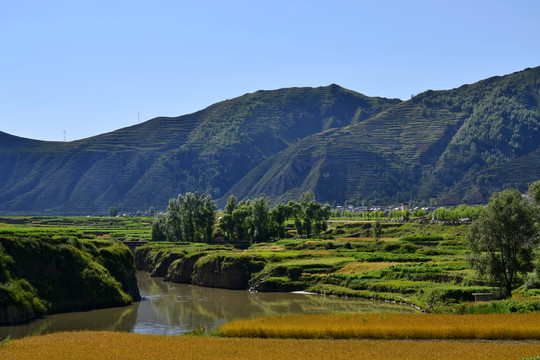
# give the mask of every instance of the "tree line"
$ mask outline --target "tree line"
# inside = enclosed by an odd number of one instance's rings
[[[229,196],[223,214],[219,218],[216,204],[208,194],[187,193],[170,200],[166,213],[158,214],[152,225],[152,241],[183,241],[212,243],[217,237],[222,237],[225,243],[251,243],[266,242],[285,238],[288,234],[286,230],[286,222],[291,220],[298,235],[307,238],[318,235],[327,230],[327,222],[331,214],[331,207],[327,204],[323,205],[314,200],[314,193],[310,190],[302,194],[298,202],[292,201],[286,204],[279,204],[271,209],[266,194],[261,194],[258,198],[239,201],[234,195]]]

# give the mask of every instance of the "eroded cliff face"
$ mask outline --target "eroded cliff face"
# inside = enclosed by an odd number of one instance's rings
[[[249,256],[210,255],[200,259],[195,263],[192,278],[192,283],[201,286],[213,287],[240,290],[248,289],[249,281],[253,273],[260,271],[264,266],[264,262]]]
[[[192,282],[193,273],[195,264],[199,259],[205,255],[204,253],[197,253],[193,254],[186,254],[183,258],[175,260],[168,269],[168,274],[164,277],[164,281],[169,281],[179,283],[184,283],[191,284]]]
[[[135,256],[137,268],[150,273],[154,276],[163,276],[165,281],[181,283],[187,283],[201,286],[231,289],[248,289],[250,281],[254,274],[262,270],[266,263],[263,258],[255,256],[226,254],[213,251],[204,248],[197,252],[183,252],[178,250],[168,249],[160,250],[152,249],[152,244],[136,249]]]

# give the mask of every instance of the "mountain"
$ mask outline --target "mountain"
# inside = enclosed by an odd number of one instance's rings
[[[406,101],[365,96],[335,85],[316,88],[292,88],[252,93],[218,103],[195,113],[173,118],[155,118],[144,123],[86,139],[72,142],[49,142],[26,139],[0,132],[0,213],[78,214],[105,213],[112,204],[123,212],[165,207],[169,199],[187,191],[208,192],[222,204],[231,193],[243,199],[267,193],[273,203],[295,199],[304,191],[312,188],[318,201],[334,203],[392,203],[408,201],[436,204],[485,203],[491,193],[509,187],[525,190],[531,182],[540,179],[540,66],[444,91],[427,91]]]
[[[502,77],[496,77],[447,91],[427,91],[361,122],[310,136],[261,163],[229,191],[242,198],[266,193],[276,197],[278,201],[293,197],[308,189],[313,189],[319,201],[343,203],[347,200],[357,204],[379,202],[418,201],[442,204],[485,203],[491,193],[509,187],[517,187],[524,192],[530,183],[540,178],[540,66]]]
[[[146,209],[151,206],[164,207],[170,198],[188,191],[208,192],[215,198],[222,196],[256,166],[273,155],[286,149],[304,138],[328,129],[339,128],[363,121],[401,102],[400,100],[369,97],[344,89],[336,85],[316,88],[293,88],[270,91],[261,91],[218,103],[193,114],[172,118],[156,118],[140,124],[109,133],[73,142],[47,142],[21,138],[0,132],[0,211],[7,213],[63,213],[67,214],[104,213],[113,204],[123,211]]]

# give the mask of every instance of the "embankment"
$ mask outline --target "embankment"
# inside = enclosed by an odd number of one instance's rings
[[[189,243],[179,244],[152,243],[136,249],[135,254],[135,262],[138,270],[148,271],[152,276],[164,277],[166,281],[192,284],[209,287],[232,289],[248,289],[253,275],[261,271],[266,266],[266,261],[263,257],[251,254],[240,254],[231,252],[229,247]]]
[[[35,232],[27,232],[5,231],[0,233],[0,324],[8,324],[32,320],[45,314],[127,305],[133,301],[138,301],[140,297],[135,274],[133,256],[127,247],[117,241],[98,239],[75,234],[64,235],[47,231]]]

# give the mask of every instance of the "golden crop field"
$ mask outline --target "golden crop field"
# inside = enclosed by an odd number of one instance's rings
[[[276,317],[266,317],[248,320],[236,320],[222,326],[219,331],[223,336],[238,337],[328,339],[472,339],[495,340],[540,340],[540,314],[495,314],[473,315],[437,314],[353,314],[349,315],[291,315]]]
[[[0,359],[7,360],[23,359],[60,360],[95,359],[113,360],[120,359],[124,360],[209,359],[314,359],[318,360],[335,359],[471,359],[479,360],[516,359],[540,355],[540,342],[433,341],[333,340],[262,339],[145,335],[131,333],[109,332],[73,332],[60,333],[14,340],[0,347]]]

